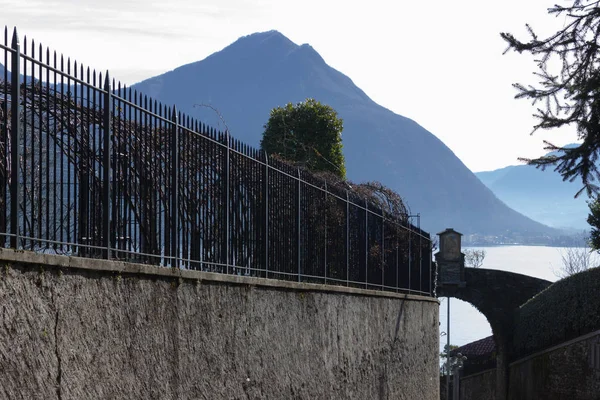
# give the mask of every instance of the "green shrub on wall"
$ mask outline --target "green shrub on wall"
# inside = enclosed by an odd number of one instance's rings
[[[514,356],[521,357],[591,332],[600,329],[600,268],[594,268],[578,273],[556,282],[521,306],[516,315],[513,348],[515,352]]]

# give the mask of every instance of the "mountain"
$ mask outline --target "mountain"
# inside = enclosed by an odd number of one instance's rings
[[[3,64],[0,63],[0,80],[4,80],[5,69]],[[10,72],[7,71],[7,80],[9,80],[11,76]]]
[[[10,81],[11,77],[11,72],[7,69],[5,67],[1,62],[0,65],[0,81],[3,81],[5,72],[6,70],[6,80],[9,81]],[[24,80],[24,79],[23,75],[20,75],[20,81],[23,82]]]
[[[477,172],[475,174],[487,187],[491,189],[491,187],[495,182],[501,179],[513,169],[519,166],[508,166],[503,168],[502,168],[491,171],[487,171]]]
[[[295,103],[311,97],[333,107],[344,120],[343,142],[349,180],[357,182],[377,180],[397,190],[407,201],[413,213],[421,213],[421,227],[434,233],[450,226],[463,233],[499,234],[505,232],[524,232],[528,234],[554,233],[554,230],[521,215],[504,204],[436,137],[411,119],[398,115],[374,102],[344,74],[330,67],[310,45],[296,45],[276,30],[244,36],[224,49],[202,60],[135,84],[134,88],[168,105],[176,104],[179,109],[214,126],[224,127],[215,113],[206,107],[194,107],[199,104],[209,105],[219,111],[233,136],[257,147],[270,112],[273,107],[291,102]]]
[[[562,228],[568,228],[580,230],[589,229],[587,218],[589,211],[586,201],[590,200],[584,192],[576,200],[574,196],[582,186],[579,180],[573,182],[563,181],[561,175],[550,168],[542,170],[529,165],[514,165],[491,171],[480,172],[474,173],[495,195],[509,206],[531,218],[553,227]]]

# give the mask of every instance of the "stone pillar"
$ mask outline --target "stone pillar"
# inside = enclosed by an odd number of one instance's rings
[[[496,367],[496,400],[508,400],[508,386],[509,368],[508,345],[506,338],[500,334],[495,334],[496,344],[496,360],[497,364]]]

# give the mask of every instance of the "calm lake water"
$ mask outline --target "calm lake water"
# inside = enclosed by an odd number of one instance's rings
[[[554,282],[558,279],[554,272],[560,270],[562,263],[561,255],[567,250],[563,248],[537,246],[500,246],[496,247],[480,247],[474,249],[482,249],[486,251],[486,256],[482,268],[501,270],[524,274]],[[492,335],[491,329],[484,315],[468,303],[451,297],[450,302],[450,343],[460,346],[485,337]],[[447,323],[447,298],[441,298],[440,313],[440,332],[445,332]],[[446,343],[446,336],[440,336],[440,350]]]

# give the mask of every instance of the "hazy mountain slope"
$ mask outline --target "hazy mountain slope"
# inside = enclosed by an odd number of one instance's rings
[[[327,65],[317,52],[308,45],[297,46],[275,30],[247,36],[201,61],[183,66],[164,74],[136,84],[134,88],[167,104],[176,104],[178,108],[213,125],[223,125],[212,111],[205,108],[194,108],[195,104],[209,104],[219,110],[233,135],[257,147],[271,107],[312,97],[334,107],[344,120],[343,140],[349,178],[355,181],[378,180],[396,189],[405,197],[414,213],[421,212],[423,228],[434,232],[450,226],[462,232],[498,233],[507,231],[550,232],[549,228],[522,216],[499,201],[440,140],[413,121],[376,104],[346,76]]]
[[[509,166],[491,171],[485,171],[474,173],[485,185],[489,187],[495,182],[505,176],[511,169],[516,166]]]
[[[4,65],[0,63],[0,80],[4,80],[5,69]],[[7,81],[11,79],[11,75],[10,71],[6,71],[7,78]]]
[[[577,181],[573,182],[563,181],[560,175],[550,168],[544,171],[528,165],[515,165],[493,171],[479,172],[475,174],[505,203],[516,210],[536,220],[555,227],[566,227],[576,229],[585,229],[589,228],[586,221],[589,210],[586,202],[588,199],[584,192],[578,199],[573,198],[575,194],[581,187],[581,183]]]

